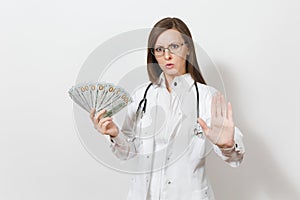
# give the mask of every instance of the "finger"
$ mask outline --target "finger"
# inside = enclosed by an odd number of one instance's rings
[[[212,97],[211,108],[211,114],[212,118],[215,118],[216,116],[216,95]]]
[[[90,112],[90,117],[92,121],[93,121],[93,120],[96,110],[94,107]]]
[[[221,96],[219,92],[218,93],[216,97],[216,117],[220,117],[221,115]]]
[[[204,120],[200,118],[198,118],[198,121],[201,127],[205,134],[207,134],[209,130],[209,128]]]
[[[232,117],[233,113],[232,110],[232,106],[230,102],[228,102],[228,107],[227,118],[231,121],[233,121],[233,115]]]
[[[106,131],[107,127],[107,126],[113,121],[107,121],[103,123],[102,126]]]
[[[221,95],[220,98],[221,112],[221,114],[223,117],[227,117],[226,104],[226,103],[225,99],[223,95]]]
[[[100,119],[101,119],[103,115],[106,111],[104,108],[103,110],[102,110],[96,114],[96,116],[94,118],[94,123],[97,124],[98,124]]]
[[[101,119],[100,120],[98,124],[98,127],[102,127],[104,123],[108,121],[112,121],[112,118],[110,117],[106,117]]]
[[[109,120],[107,120],[99,122],[96,128],[98,130],[102,133],[105,134],[107,130],[107,123],[111,123],[113,121]]]
[[[101,118],[99,122],[99,123],[103,123],[110,120],[111,122],[112,118],[113,117],[104,117],[106,118]]]

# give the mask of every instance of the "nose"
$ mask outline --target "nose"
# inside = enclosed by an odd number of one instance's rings
[[[171,54],[169,50],[170,49],[165,49],[164,52],[164,58],[167,60],[171,59]]]

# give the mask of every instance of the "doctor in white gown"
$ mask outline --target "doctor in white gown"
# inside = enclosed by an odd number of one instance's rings
[[[194,47],[191,40],[191,36],[185,24],[177,18],[165,18],[157,23],[150,34],[148,43],[148,73],[152,84],[146,94],[147,104],[146,111],[142,116],[137,114],[137,109],[145,93],[147,85],[141,86],[132,96],[133,101],[128,107],[124,122],[120,128],[113,121],[111,117],[102,118],[105,110],[100,111],[95,117],[95,110],[91,110],[91,118],[96,129],[101,133],[110,136],[112,152],[121,160],[128,160],[133,158],[137,160],[136,170],[141,173],[134,174],[131,180],[131,188],[126,199],[131,200],[214,200],[214,194],[206,176],[205,165],[205,159],[208,153],[212,150],[231,167],[238,167],[242,161],[245,150],[242,140],[242,133],[234,124],[232,116],[232,107],[230,103],[226,103],[224,97],[212,87],[206,85],[199,70],[195,55]],[[204,134],[195,134],[195,129],[198,121]],[[196,91],[195,83],[198,89],[198,104]],[[199,116],[197,119],[197,105]],[[123,187],[116,184],[116,188]],[[187,65],[192,63],[192,68]],[[152,66],[149,61],[154,62]],[[153,68],[158,66],[158,70]],[[186,62],[188,57],[190,61]]]

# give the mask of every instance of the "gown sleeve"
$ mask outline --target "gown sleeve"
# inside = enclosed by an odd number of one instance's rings
[[[127,111],[121,129],[119,128],[120,126],[116,123],[117,126],[119,130],[119,134],[115,137],[109,137],[110,143],[110,147],[115,156],[121,160],[126,160],[135,157],[137,153],[137,149],[139,144],[138,139],[135,139],[136,116],[137,102],[136,95],[135,93],[132,97],[132,103],[130,104],[126,107]]]

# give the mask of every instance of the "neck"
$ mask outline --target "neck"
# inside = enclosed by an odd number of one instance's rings
[[[169,92],[171,92],[171,87],[170,86],[174,78],[174,76],[171,76],[165,75],[165,81],[166,87]]]
[[[167,90],[170,92],[171,92],[171,84],[176,76],[177,75],[172,76],[170,75],[164,74],[165,78],[165,82]]]

